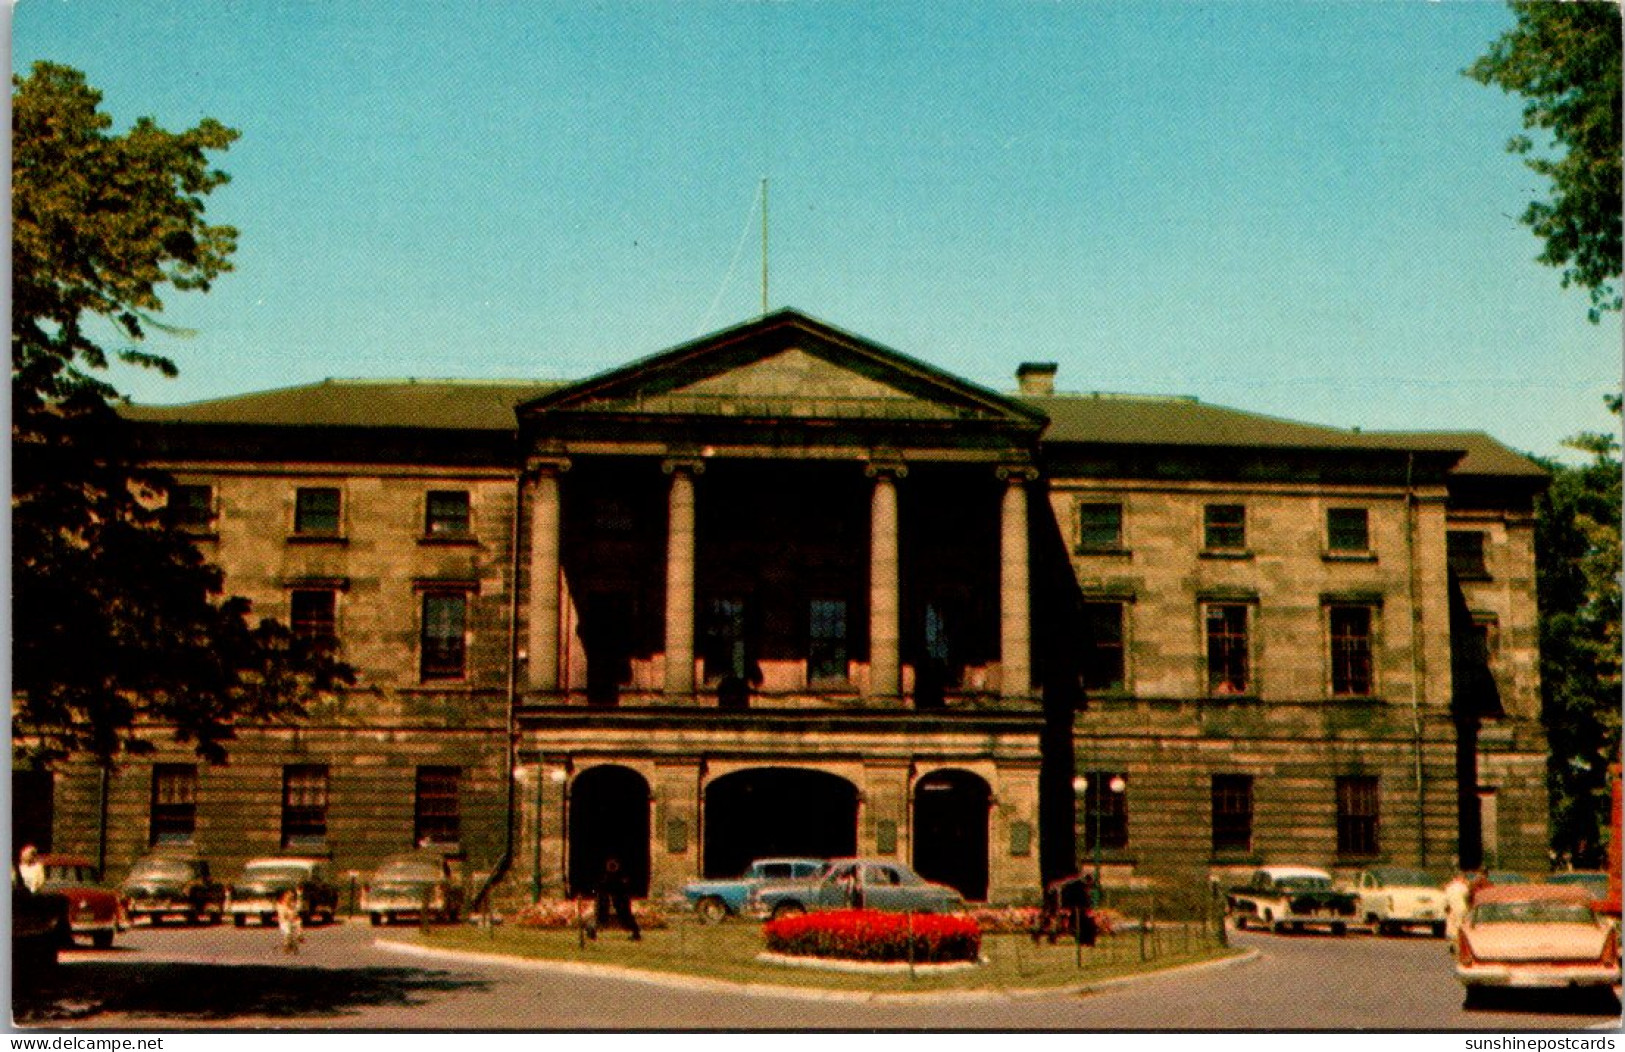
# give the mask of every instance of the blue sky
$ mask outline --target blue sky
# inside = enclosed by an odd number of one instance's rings
[[[119,129],[146,114],[175,129],[212,115],[244,135],[220,160],[234,181],[210,199],[210,217],[241,229],[237,268],[206,295],[171,296],[164,318],[197,334],[150,341],[182,367],[179,380],[120,372],[114,380],[140,401],[182,402],[339,376],[580,378],[760,313],[757,184],[770,178],[771,305],[794,307],[994,388],[1010,390],[1018,362],[1056,360],[1061,389],[1175,394],[1318,423],[1379,429],[1478,429],[1545,456],[1576,430],[1616,430],[1600,396],[1620,386],[1620,323],[1588,324],[1585,297],[1533,260],[1541,245],[1514,217],[1544,188],[1503,145],[1519,128],[1520,101],[1458,75],[1512,20],[1503,4],[1464,0],[874,4],[841,2],[693,3],[23,0],[13,13],[13,67],[48,58],[84,69]]]

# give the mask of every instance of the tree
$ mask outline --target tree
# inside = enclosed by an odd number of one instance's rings
[[[1563,269],[1563,287],[1576,284],[1590,291],[1589,317],[1595,323],[1603,312],[1621,310],[1621,13],[1618,3],[1511,0],[1518,23],[1499,38],[1464,74],[1479,82],[1524,95],[1523,127],[1542,132],[1562,151],[1556,158],[1534,154],[1536,142],[1525,134],[1509,140],[1508,151],[1527,156],[1528,167],[1551,180],[1551,201],[1531,201],[1520,219],[1547,243],[1538,261]]]
[[[1578,467],[1549,461],[1554,480],[1536,509],[1537,593],[1539,599],[1543,717],[1550,749],[1548,779],[1551,802],[1553,850],[1584,866],[1599,866],[1609,803],[1606,768],[1619,760],[1621,664],[1621,468],[1618,443],[1612,435],[1582,433],[1566,444],[1591,456],[1590,462]]]
[[[298,638],[274,619],[250,623],[247,600],[222,597],[222,578],[166,513],[167,475],[140,465],[128,427],[113,408],[119,392],[100,375],[110,357],[86,329],[99,318],[129,344],[115,353],[121,361],[175,375],[175,364],[136,346],[163,308],[160,289],[204,291],[229,268],[237,231],[204,222],[204,198],[229,178],[208,165],[206,151],[227,149],[238,133],[211,119],[177,134],[142,118],[124,135],[110,134],[111,121],[80,71],[39,62],[27,77],[13,79],[13,184],[12,453],[14,722],[43,760],[81,751],[110,766],[121,753],[151,752],[142,728],[163,724],[210,762],[222,760],[235,720],[296,716],[304,699],[352,678],[327,641]]]

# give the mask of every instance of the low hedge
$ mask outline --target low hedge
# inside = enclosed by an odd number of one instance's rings
[[[888,913],[875,910],[846,910],[812,913],[777,919],[763,926],[768,951],[787,955],[845,959],[855,961],[937,963],[979,960],[982,931],[974,920],[961,916]]]
[[[559,930],[592,925],[596,915],[595,900],[586,898],[580,899],[543,899],[520,908],[512,917],[510,923],[518,927]],[[668,927],[668,920],[661,906],[651,900],[632,900],[632,911],[641,928],[662,929]]]

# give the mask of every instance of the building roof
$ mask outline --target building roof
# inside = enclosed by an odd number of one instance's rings
[[[506,380],[327,380],[317,383],[178,405],[129,405],[120,407],[121,414],[131,420],[154,423],[281,426],[310,426],[505,431],[516,431],[515,406],[565,385],[554,382]]]

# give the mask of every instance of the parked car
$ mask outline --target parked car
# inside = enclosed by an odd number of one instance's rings
[[[153,925],[170,916],[179,916],[191,923],[203,922],[217,923],[223,915],[225,888],[211,878],[209,862],[194,854],[162,851],[150,854],[137,861],[119,888],[127,920],[132,925],[145,916]]]
[[[253,859],[246,864],[242,873],[230,888],[225,907],[235,926],[243,927],[251,918],[269,926],[275,922],[276,901],[285,891],[294,890],[299,897],[301,919],[312,925],[320,920],[331,922],[336,915],[339,893],[331,878],[328,863],[317,859],[289,857]]]
[[[72,944],[72,935],[67,898],[63,894],[45,891],[31,892],[15,879],[12,885],[11,914],[11,946],[14,988],[22,988],[48,976],[57,964],[59,950]]]
[[[362,889],[361,910],[368,915],[373,925],[387,924],[408,916],[422,919],[426,911],[429,918],[455,923],[463,907],[463,890],[454,878],[449,861],[444,856],[436,854],[401,855],[385,861]]]
[[[1609,895],[1610,878],[1608,873],[1601,871],[1570,871],[1553,874],[1546,878],[1546,883],[1562,886],[1581,887],[1585,890],[1594,904],[1608,901]]]
[[[827,862],[813,875],[803,879],[763,884],[751,892],[747,901],[747,911],[755,916],[776,918],[805,912],[849,908],[853,905],[855,889],[860,896],[863,908],[896,912],[946,913],[962,909],[965,904],[959,892],[947,886],[926,881],[905,865],[889,859],[840,859]]]
[[[693,911],[703,923],[713,923],[744,912],[751,892],[765,884],[813,877],[825,864],[825,860],[809,858],[769,858],[756,860],[738,878],[691,882],[680,889],[684,907]]]
[[[46,854],[38,857],[45,874],[44,892],[61,894],[66,898],[72,936],[88,937],[95,949],[106,949],[112,946],[115,935],[123,927],[123,916],[118,894],[100,885],[95,878],[95,867],[87,858],[62,854]]]
[[[1358,873],[1354,880],[1354,890],[1359,899],[1358,916],[1379,935],[1398,934],[1408,927],[1426,927],[1434,937],[1443,937],[1446,929],[1444,892],[1431,876],[1420,870],[1395,866],[1374,866]]]
[[[1486,989],[1519,987],[1611,989],[1621,981],[1618,929],[1591,908],[1586,889],[1547,884],[1488,887],[1480,891],[1456,938],[1456,975],[1466,988],[1467,1004],[1477,1003]]]
[[[1301,866],[1266,866],[1254,871],[1247,883],[1234,887],[1227,892],[1227,910],[1239,930],[1255,924],[1278,933],[1315,926],[1328,928],[1333,935],[1342,935],[1357,917],[1358,899],[1353,893],[1336,890],[1331,875],[1324,870]]]

